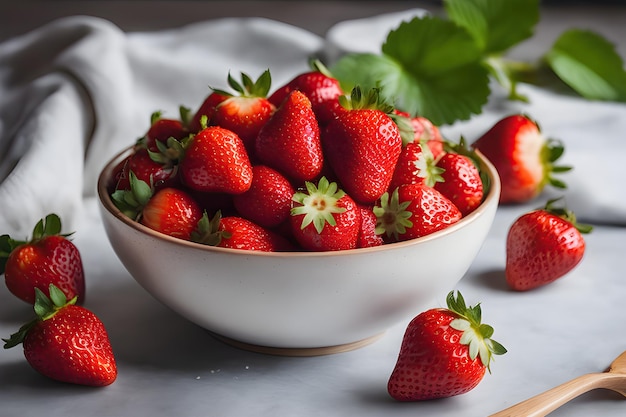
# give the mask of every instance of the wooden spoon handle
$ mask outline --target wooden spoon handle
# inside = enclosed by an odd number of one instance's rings
[[[488,417],[541,417],[545,416],[562,405],[582,394],[596,388],[598,382],[602,374],[586,374],[555,387],[538,395],[521,402],[497,413],[493,414]]]

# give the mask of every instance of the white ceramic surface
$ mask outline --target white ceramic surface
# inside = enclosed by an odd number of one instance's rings
[[[444,296],[463,276],[473,261],[490,229],[496,210],[500,187],[499,181],[491,164],[483,163],[491,177],[492,187],[483,204],[474,212],[454,225],[423,238],[379,247],[336,252],[263,253],[210,247],[169,237],[151,230],[127,218],[112,204],[105,187],[113,169],[128,152],[124,152],[111,161],[102,172],[98,188],[105,231],[117,255],[133,277],[153,296],[189,320],[223,337],[251,345],[283,349],[336,348],[340,351],[346,344],[357,347],[374,338],[396,323],[416,314],[435,298]]]

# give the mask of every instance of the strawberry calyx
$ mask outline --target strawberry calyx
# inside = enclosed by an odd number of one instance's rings
[[[241,71],[241,82],[238,82],[229,72],[228,77],[228,85],[237,93],[242,97],[256,98],[257,97],[266,98],[271,88],[271,75],[269,69],[263,72],[255,81],[247,74]],[[229,97],[233,97],[234,93],[218,89],[212,88],[213,92]]]
[[[426,141],[420,141],[421,154],[414,164],[417,172],[418,172],[417,176],[424,179],[424,183],[432,188],[438,182],[444,182],[444,179],[442,175],[445,171],[445,169],[437,165],[438,160],[436,160]]]
[[[587,234],[591,232],[593,228],[591,225],[587,224],[579,223],[574,212],[566,207],[565,204],[556,207],[555,203],[562,200],[562,196],[557,198],[548,200],[544,206],[540,208],[540,209],[557,216],[565,220],[573,225],[580,233]]]
[[[377,219],[375,230],[376,235],[380,235],[384,234],[387,238],[399,239],[399,235],[405,234],[407,229],[414,225],[410,219],[413,212],[406,210],[411,201],[400,202],[398,188],[395,188],[391,194],[385,192],[380,199],[380,205],[373,206],[373,211]]]
[[[126,216],[138,222],[139,220],[143,209],[154,194],[154,189],[153,185],[139,179],[133,171],[129,171],[129,178],[130,188],[127,190],[116,190],[111,195],[111,199],[114,205]]]
[[[338,201],[345,195],[344,191],[338,188],[337,182],[329,182],[326,177],[322,177],[319,181],[317,185],[309,181],[305,182],[306,192],[300,191],[295,193],[292,200],[298,204],[291,209],[291,216],[304,215],[301,226],[302,230],[312,223],[318,234],[321,233],[326,223],[336,226],[336,221],[333,215],[335,213],[343,213],[346,209],[338,205]]]
[[[220,210],[218,210],[211,219],[205,210],[199,221],[196,229],[191,233],[190,240],[196,243],[212,246],[218,246],[223,239],[227,239],[231,237],[231,233],[225,230],[220,230],[220,223],[222,218],[222,214]]]
[[[16,248],[25,244],[34,244],[43,239],[50,236],[61,236],[66,238],[70,237],[73,233],[61,234],[62,226],[60,217],[56,213],[52,213],[43,218],[38,221],[33,229],[31,237],[26,240],[18,240],[11,238],[8,234],[0,235],[0,274],[4,273],[6,262],[11,252]]]
[[[47,320],[53,317],[59,311],[67,306],[76,304],[78,297],[74,297],[68,301],[63,291],[51,283],[49,287],[50,298],[42,291],[35,286],[35,298],[34,309],[36,318],[21,326],[19,330],[11,335],[9,339],[1,339],[5,342],[4,349],[8,349],[21,344],[32,327],[39,322]]]
[[[463,297],[459,291],[450,291],[446,298],[447,308],[458,316],[449,323],[451,327],[463,333],[459,342],[469,347],[469,354],[472,361],[478,356],[484,366],[490,371],[490,363],[494,355],[501,355],[507,352],[506,348],[496,341],[491,338],[495,330],[489,325],[481,323],[482,315],[480,304],[473,306],[467,306]]]
[[[391,114],[394,110],[394,106],[390,104],[386,101],[381,93],[381,89],[377,87],[364,90],[358,85],[351,90],[350,96],[340,96],[339,99],[341,105],[348,110],[368,109],[379,110],[387,114]]]
[[[364,90],[358,85],[353,87],[349,96],[341,95],[338,99],[341,106],[348,110],[378,110],[388,115],[397,125],[404,145],[414,141],[415,131],[409,118],[395,112],[395,106],[386,101],[382,93],[380,87],[375,87]]]
[[[541,158],[544,168],[545,175],[541,187],[545,186],[545,184],[549,184],[554,187],[559,189],[563,189],[567,188],[566,183],[552,175],[554,173],[561,173],[570,171],[572,168],[571,166],[555,165],[555,162],[564,154],[564,146],[562,142],[556,139],[552,139],[548,138],[541,150]]]

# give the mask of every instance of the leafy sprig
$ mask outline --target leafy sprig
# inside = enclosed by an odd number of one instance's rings
[[[444,0],[445,15],[441,16],[427,15],[403,22],[388,33],[379,53],[355,53],[344,55],[330,70],[348,92],[355,84],[365,88],[380,87],[384,98],[400,109],[415,115],[425,116],[438,125],[449,124],[480,114],[491,93],[492,79],[505,88],[511,100],[528,100],[516,90],[518,83],[523,82],[550,88],[565,87],[587,99],[626,102],[626,73],[622,59],[616,52],[614,45],[597,33],[585,30],[571,29],[562,34],[548,51],[535,62],[513,61],[505,56],[512,47],[531,37],[540,18],[540,0]]]

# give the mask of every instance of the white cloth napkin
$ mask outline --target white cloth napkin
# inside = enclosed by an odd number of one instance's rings
[[[213,86],[224,87],[229,70],[236,76],[243,71],[255,77],[267,68],[271,70],[275,87],[308,68],[307,61],[310,56],[325,51],[330,58],[345,50],[378,51],[386,32],[401,21],[424,11],[410,10],[366,20],[344,22],[330,31],[325,39],[296,27],[260,18],[211,20],[172,30],[141,33],[125,33],[112,23],[98,18],[77,16],[62,19],[0,44],[0,234],[9,233],[18,237],[27,237],[36,221],[51,212],[58,213],[70,231],[85,199],[94,197],[98,173],[109,158],[144,134],[152,111],[163,110],[165,116],[177,117],[179,104],[196,109]],[[626,225],[626,197],[620,176],[621,159],[626,153],[626,141],[621,140],[626,128],[626,105],[594,102],[558,95],[528,87],[521,87],[531,100],[529,105],[502,102],[496,93],[484,113],[469,121],[442,128],[451,140],[462,134],[471,141],[504,114],[523,111],[538,119],[547,135],[564,140],[567,151],[562,161],[576,167],[563,177],[570,186],[566,194],[568,205],[587,221]]]

